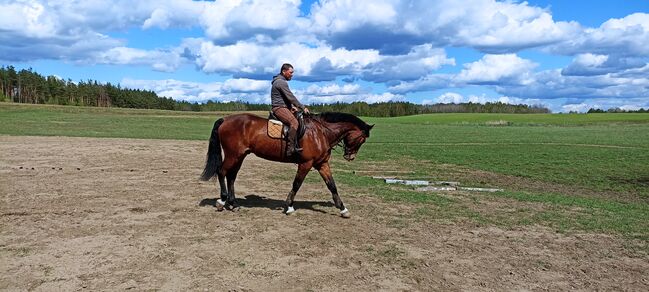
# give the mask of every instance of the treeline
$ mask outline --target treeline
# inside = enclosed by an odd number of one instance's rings
[[[91,80],[74,82],[70,79],[64,80],[54,76],[43,76],[31,69],[23,69],[18,71],[12,66],[0,67],[0,101],[8,101],[20,103],[49,104],[106,107],[139,108],[190,111],[263,111],[271,109],[269,104],[254,104],[243,102],[233,102],[223,103],[210,101],[202,104],[183,101],[176,101],[170,98],[160,97],[153,91],[137,89],[122,88],[119,84],[115,85],[108,83],[104,84]],[[391,117],[398,116],[435,113],[550,113],[548,109],[541,106],[517,105],[506,104],[501,102],[481,104],[475,103],[422,105],[405,102],[389,102],[370,104],[363,102],[351,103],[315,104],[309,106],[312,111],[317,112],[333,111],[349,113],[362,116]]]
[[[0,101],[10,101],[19,103],[48,104],[85,106],[135,108],[158,109],[164,109],[173,110],[177,108],[177,103],[171,98],[160,97],[154,92],[145,90],[122,88],[118,85],[114,85],[110,83],[102,84],[92,80],[74,82],[70,79],[64,80],[54,76],[45,77],[29,69],[16,70],[12,65],[8,67],[0,67]]]
[[[641,109],[635,110],[625,110],[618,108],[610,108],[607,110],[591,108],[586,112],[589,113],[649,113],[649,109],[639,108]]]
[[[499,102],[493,103],[488,102],[484,104],[475,103],[445,104],[435,104],[425,105],[415,104],[408,102],[388,102],[369,104],[362,102],[356,102],[352,103],[321,104],[308,106],[313,110],[319,112],[329,111],[344,112],[362,116],[388,117],[423,114],[438,113],[549,113],[550,110],[539,105],[535,105],[531,106],[522,104],[516,105],[508,104]]]

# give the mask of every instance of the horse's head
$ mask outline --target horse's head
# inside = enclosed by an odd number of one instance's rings
[[[346,160],[351,161],[355,159],[357,153],[362,145],[366,140],[369,136],[370,132],[374,125],[368,125],[366,124],[362,127],[355,126],[352,130],[348,131],[346,135],[343,140],[344,144],[344,154],[343,156]]]

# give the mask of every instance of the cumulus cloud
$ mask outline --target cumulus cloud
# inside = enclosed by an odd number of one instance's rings
[[[304,98],[307,104],[311,104],[332,103],[341,102],[345,103],[358,102],[374,103],[394,101],[401,101],[405,100],[405,97],[401,95],[397,95],[387,92],[379,94],[373,93],[365,93],[354,95],[305,95]]]
[[[619,99],[639,97],[649,98],[649,81],[647,77],[643,78],[634,78],[618,77],[614,75],[584,76],[565,76],[561,74],[561,70],[547,70],[536,73],[533,78],[533,81],[523,86],[517,85],[505,86],[495,86],[496,91],[502,94],[523,97],[547,99],[558,98],[601,98],[606,97]]]
[[[362,92],[361,86],[357,84],[346,84],[342,85],[336,84],[329,84],[324,86],[314,85],[316,84],[308,86],[306,89],[301,90],[297,90],[296,93],[300,94],[309,95],[328,96],[335,95],[348,95],[357,94]]]
[[[251,38],[264,39],[269,36],[270,40],[280,38],[287,34],[299,34],[292,31],[294,30],[304,30],[308,24],[307,20],[299,16],[300,12],[299,8],[300,0],[261,0],[259,1],[220,1],[205,3],[205,10],[200,16],[200,22],[205,31],[207,37],[222,44],[226,43],[229,44],[242,40],[247,40]]]
[[[431,74],[420,78],[417,80],[405,82],[401,82],[392,86],[388,87],[388,91],[395,93],[399,93],[403,94],[411,92],[427,91],[451,87],[456,87],[452,82],[453,74]]]
[[[464,101],[464,97],[460,94],[452,92],[447,92],[437,97],[437,102],[440,103],[461,103]]]
[[[172,79],[160,80],[145,80],[125,78],[120,82],[123,87],[148,90],[154,91],[160,96],[169,97],[179,101],[200,102],[204,102],[210,100],[214,100],[223,102],[238,101],[257,103],[266,103],[270,89],[270,84],[268,81],[245,79],[230,79],[223,82],[217,82],[207,83],[180,81]]]
[[[500,2],[492,0],[473,0],[460,2],[451,0],[433,1],[416,0],[410,1],[385,0],[379,1],[369,0],[359,1],[331,0],[314,5],[312,12],[312,30],[335,46],[359,49],[375,48],[388,53],[405,53],[409,47],[401,44],[418,45],[430,42],[440,45],[470,46],[486,52],[511,52],[526,48],[551,44],[568,39],[578,32],[581,27],[575,22],[555,22],[549,12],[540,8],[530,6],[526,3]]]
[[[498,55],[486,54],[480,60],[462,65],[465,68],[456,74],[439,74],[435,73],[427,75],[413,81],[403,81],[387,88],[392,92],[402,93],[433,90],[445,88],[460,87],[471,85],[504,85],[508,84],[521,85],[527,84],[533,81],[534,71],[538,64],[526,59],[521,58],[514,54],[508,54]]]
[[[584,98],[586,99],[572,100],[560,100],[556,103],[550,103],[554,111],[563,112],[568,112],[572,111],[581,112],[585,112],[591,108],[607,110],[613,108],[618,108],[624,110],[637,110],[641,108],[649,109],[649,101],[645,98],[615,99],[605,98]]]
[[[347,50],[342,48],[336,49],[326,46],[312,47],[299,43],[289,43],[272,46],[265,46],[249,42],[240,42],[230,45],[220,46],[204,40],[200,45],[196,61],[197,65],[205,72],[218,72],[232,74],[236,77],[267,78],[277,73],[282,63],[292,63],[296,71],[294,79],[315,81],[332,80],[338,76],[348,74],[356,74],[370,64],[379,61],[379,52],[372,50]]]
[[[535,99],[524,99],[516,97],[504,96],[490,96],[485,94],[477,95],[472,94],[467,96],[458,93],[452,92],[446,92],[433,99],[426,99],[422,101],[422,105],[439,103],[446,104],[457,104],[470,102],[475,103],[500,102],[510,104],[542,104],[541,100]]]
[[[0,59],[8,61],[27,61],[37,59],[60,59],[76,61],[85,60],[102,52],[125,45],[125,41],[109,37],[106,33],[112,31],[118,31],[140,26],[147,28],[157,26],[165,28],[190,26],[196,23],[194,16],[202,11],[201,3],[176,0],[157,1],[147,0],[133,2],[124,0],[112,1],[31,1],[0,1]]]
[[[647,63],[643,58],[622,57],[615,55],[610,56],[608,55],[600,55],[587,53],[577,55],[573,60],[570,65],[562,70],[562,75],[571,76],[588,76],[601,75],[611,73],[623,72],[629,69],[645,67]]]
[[[503,102],[558,99],[570,98],[580,101],[599,98],[620,99],[643,98],[649,101],[649,64],[640,60],[618,59],[603,55],[585,54],[577,56],[569,66],[563,69],[544,70],[539,72],[534,71],[537,64],[512,54],[500,55],[493,55],[487,54],[477,61],[465,64],[463,70],[456,74],[432,74],[414,81],[402,82],[387,88],[390,92],[403,94],[410,92],[436,90],[446,88],[461,88],[469,86],[484,85],[509,99],[499,100]],[[440,102],[456,102],[461,99],[458,94],[449,93],[438,97]],[[477,98],[467,100],[473,102],[484,102],[488,100]]]
[[[124,78],[120,84],[127,88],[134,88],[154,91],[160,96],[170,97],[177,101],[204,102],[211,100],[225,102],[238,101],[256,103],[270,103],[270,82],[264,80],[242,79],[230,79],[220,82],[205,83],[181,81],[172,79],[160,80],[147,80]],[[348,84],[341,86],[337,84],[315,85],[315,84],[303,89],[297,89],[293,91],[302,102],[308,104],[319,103],[351,102],[360,101],[371,103],[405,100],[405,96],[386,92],[377,94],[354,84]]]
[[[605,22],[598,28],[587,28],[573,38],[567,39],[548,48],[550,52],[567,55],[583,54],[587,53],[604,55],[615,54],[625,57],[646,57],[649,53],[649,19],[649,14],[645,13],[634,13],[623,18],[617,19],[611,19]]]
[[[511,83],[524,84],[529,82],[529,75],[538,64],[529,60],[523,59],[514,54],[495,55],[487,54],[481,60],[463,65],[465,68],[454,78],[459,82],[470,84],[494,84]]]
[[[330,84],[320,85],[313,84],[303,89],[299,89],[295,90],[295,94],[302,100],[308,104],[313,104],[343,102],[347,102],[345,103],[360,101],[360,102],[373,103],[393,101],[401,101],[405,100],[405,96],[387,92],[379,94],[371,92],[371,88],[364,88],[357,84],[346,84],[342,85],[331,83]]]
[[[170,72],[174,71],[182,64],[182,59],[178,53],[169,51],[164,51],[156,50],[152,51],[135,49],[126,47],[115,47],[103,52],[101,52],[87,61],[106,64],[119,64],[148,65],[157,71]]]
[[[384,82],[398,80],[415,80],[423,76],[427,75],[445,65],[455,65],[455,59],[447,57],[443,49],[433,47],[429,44],[422,45],[413,47],[411,51],[404,55],[380,55],[378,61],[367,68],[362,74],[362,78],[369,81],[380,82]]]

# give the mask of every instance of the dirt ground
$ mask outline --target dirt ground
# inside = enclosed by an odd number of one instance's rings
[[[614,290],[649,291],[649,257],[626,250],[623,240],[609,235],[585,234],[561,234],[542,227],[528,227],[508,230],[468,223],[409,219],[394,220],[415,205],[389,203],[362,193],[350,194],[341,186],[341,196],[352,213],[352,219],[340,219],[324,183],[309,179],[297,196],[297,215],[282,215],[282,205],[291,184],[295,165],[270,162],[251,156],[244,163],[237,182],[237,195],[243,208],[238,212],[217,212],[211,205],[216,197],[216,182],[198,182],[208,142],[190,141],[0,136],[0,289],[48,291],[103,290],[294,291],[365,291],[468,290],[472,291],[515,290]]]

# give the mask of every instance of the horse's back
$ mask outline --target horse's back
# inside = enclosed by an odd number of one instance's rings
[[[268,119],[260,117],[256,115],[244,113],[225,116],[223,125],[220,127],[225,129],[219,131],[224,150],[228,148],[228,152],[236,156],[246,153],[253,153],[260,157],[271,160],[278,161],[283,160],[282,153],[282,139],[274,139],[269,136],[267,128]]]

